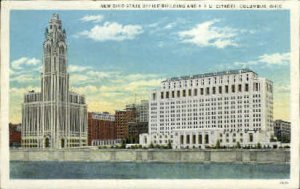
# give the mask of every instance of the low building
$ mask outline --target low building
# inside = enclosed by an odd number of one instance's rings
[[[287,121],[281,120],[275,120],[274,123],[274,134],[278,141],[281,141],[283,143],[290,143],[291,133],[291,123]]]
[[[21,124],[15,124],[9,123],[9,146],[12,147],[20,147],[21,145]]]
[[[148,120],[149,104],[147,100],[142,100],[141,103],[137,104],[136,103],[132,104],[127,104],[125,110],[120,110],[115,113],[116,117],[117,137],[119,139],[124,139],[131,143],[138,143],[139,141],[139,134],[144,133],[148,131]]]
[[[116,137],[115,117],[115,116],[110,114],[107,112],[102,112],[98,113],[94,112],[90,112],[89,114],[88,112],[88,145],[95,145],[101,141],[106,141],[115,140],[117,136]]]
[[[139,136],[140,134],[148,132],[148,122],[129,122],[128,125],[128,138],[130,143],[139,143]]]
[[[95,139],[91,141],[92,146],[114,146],[121,145],[122,141],[121,139],[118,139],[104,140]]]

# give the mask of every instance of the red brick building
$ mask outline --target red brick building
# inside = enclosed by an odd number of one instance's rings
[[[128,127],[127,116],[126,111],[119,111],[119,110],[115,112],[115,116],[116,132],[116,138],[119,139],[126,139],[128,136]]]
[[[88,115],[88,145],[92,145],[93,140],[113,140],[117,138],[116,133],[115,120],[115,116],[108,113],[109,112],[97,113],[93,112],[89,112]]]
[[[9,146],[12,147],[20,147],[21,145],[21,124],[15,124],[9,123]]]

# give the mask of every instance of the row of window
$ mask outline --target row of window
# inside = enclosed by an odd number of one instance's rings
[[[230,86],[226,85],[225,86],[213,87],[200,88],[199,90],[199,94],[202,95],[206,95],[217,94],[217,90],[218,92],[218,94],[222,94],[224,89],[224,93],[227,94],[230,92],[233,93],[238,92],[248,92],[249,90],[249,85],[247,82],[244,86],[244,90],[242,91],[242,84],[238,84],[236,89],[236,85],[231,85],[231,91],[229,88]],[[198,90],[196,87],[195,89],[181,90],[183,91],[177,90],[176,93],[176,97],[180,97],[193,96],[198,96]],[[171,98],[175,98],[175,91],[167,91],[165,92],[161,92],[160,99],[162,99],[167,98],[165,99]],[[153,93],[152,96],[152,100],[156,100],[156,93]],[[253,88],[257,90],[254,91],[259,91],[258,88]],[[258,84],[260,83],[255,83]]]
[[[215,102],[219,101],[218,104],[223,102],[226,103],[231,100],[231,102],[236,102],[240,103],[244,101],[240,99],[249,99],[249,95],[245,95],[243,96],[236,96],[226,97],[210,98],[202,99],[184,100],[180,100],[168,102],[160,102],[159,104],[160,106],[167,105],[172,104],[170,105],[181,104],[188,104],[188,106],[192,104],[197,104],[199,102]],[[257,94],[253,95],[254,100],[256,98],[260,98],[261,96],[260,94]],[[158,104],[157,102],[153,102],[149,105],[153,106],[157,106]],[[239,100],[236,100],[237,99]],[[249,103],[249,100],[248,101]]]
[[[188,85],[191,86],[195,85],[198,86],[200,82],[201,85],[210,84],[217,84],[217,80],[220,85],[221,83],[222,85],[223,81],[229,83],[230,81],[235,82],[242,82],[244,78],[244,80],[249,81],[249,74],[245,74],[247,75],[230,75],[232,76],[226,75],[228,76],[211,77],[194,80],[189,80],[189,83],[188,80],[184,80],[172,82],[163,82],[162,84],[163,88],[170,88],[172,85],[175,89],[177,87],[175,86],[180,87],[184,86],[187,87]]]
[[[188,97],[194,96],[194,97],[199,95],[210,95],[221,94],[225,93],[226,94],[240,92],[249,92],[249,85],[247,82],[245,85],[244,83],[244,88],[242,91],[242,84],[234,85],[229,86],[229,85],[214,87],[209,87],[197,89],[198,88],[192,89],[186,89],[174,91],[161,91],[160,95],[160,99],[166,99],[173,98],[177,97],[177,98],[190,96]],[[254,83],[253,90],[254,91],[260,91],[260,83]],[[152,100],[156,100],[156,93],[153,93],[152,96]],[[231,87],[230,89],[229,91],[229,87]]]

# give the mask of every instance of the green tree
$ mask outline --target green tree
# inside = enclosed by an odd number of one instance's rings
[[[149,148],[154,148],[154,146],[152,142],[151,141]]]
[[[121,143],[121,148],[125,149],[126,147],[126,140],[123,139]]]
[[[170,149],[172,149],[171,141],[169,139],[168,141],[167,148]]]
[[[260,149],[262,148],[261,144],[258,142],[257,144],[257,148]]]
[[[218,149],[220,149],[220,140],[217,140],[215,148]]]

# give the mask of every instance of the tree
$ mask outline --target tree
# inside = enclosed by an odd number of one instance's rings
[[[256,148],[261,149],[261,145],[258,141],[257,146],[258,147]]]
[[[217,140],[215,148],[218,149],[220,149],[220,142],[221,141]]]
[[[151,141],[149,148],[154,148],[154,146],[152,142]]]
[[[172,149],[171,141],[169,139],[168,141],[167,148],[170,149]]]
[[[125,149],[126,147],[126,140],[123,139],[121,143],[121,148]]]

